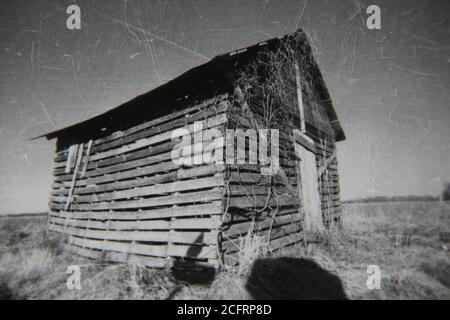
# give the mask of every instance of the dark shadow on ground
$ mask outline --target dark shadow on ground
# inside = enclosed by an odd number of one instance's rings
[[[0,275],[0,300],[15,300],[20,298],[18,296],[17,298],[7,284],[4,278]]]
[[[197,245],[192,245],[187,252],[187,256],[193,258],[192,260],[184,259],[176,260],[173,265],[171,272],[173,277],[175,281],[185,284],[203,285],[207,285],[211,284],[214,279],[217,271],[213,268],[208,268],[200,265],[194,259],[199,257],[202,247]],[[203,233],[196,239],[195,243],[202,243],[204,238]]]
[[[288,300],[300,300],[304,299],[309,300],[315,299],[320,300],[338,300],[347,299],[342,283],[339,277],[325,270],[312,260],[286,257],[281,258],[263,259],[259,259],[254,262],[249,278],[246,284],[246,288],[254,299],[277,300],[281,299]]]

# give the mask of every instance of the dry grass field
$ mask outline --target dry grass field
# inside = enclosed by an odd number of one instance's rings
[[[276,253],[274,257],[308,258],[313,260],[321,267],[341,279],[347,297],[351,299],[450,299],[450,261],[449,257],[450,235],[450,202],[397,202],[344,204],[343,231],[326,233],[323,243],[299,244]],[[248,290],[249,273],[256,258],[255,252],[264,257],[264,250],[255,249],[255,241],[247,245],[248,252],[242,256],[242,266],[217,273],[212,283],[205,285],[191,285],[174,280],[171,270],[152,270],[140,267],[93,261],[73,256],[64,251],[64,239],[46,232],[46,217],[25,218],[0,218],[0,299],[7,299],[218,299],[248,299],[254,297]],[[65,273],[68,265],[80,265],[82,290],[67,290],[66,280],[69,275]],[[368,265],[379,265],[381,272],[381,290],[369,290],[366,285]],[[286,282],[298,288],[302,285],[289,278]],[[267,285],[268,291],[285,290]],[[301,266],[291,272],[302,274]],[[276,265],[273,271],[277,275]]]

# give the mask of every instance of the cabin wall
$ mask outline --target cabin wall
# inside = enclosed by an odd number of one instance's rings
[[[226,172],[225,207],[226,212],[220,235],[222,259],[226,264],[237,264],[249,251],[253,252],[258,245],[249,231],[257,235],[262,249],[272,252],[282,248],[302,241],[304,237],[303,227],[304,219],[299,209],[302,201],[298,192],[298,170],[292,134],[293,129],[300,130],[300,121],[298,113],[293,115],[293,122],[290,126],[280,122],[270,129],[279,129],[280,159],[280,166],[283,172],[271,177],[261,175],[261,168],[260,164],[227,165]],[[326,228],[340,224],[340,216],[341,210],[339,196],[339,182],[338,178],[335,137],[306,123],[306,133],[314,142],[316,149],[315,153],[317,169],[321,174],[317,177],[318,181],[322,215],[323,221]],[[264,123],[265,112],[261,104],[255,103],[242,107],[243,102],[230,101],[233,107],[230,111],[228,127],[246,130],[255,127],[252,123],[255,119],[259,124]],[[246,152],[250,151],[246,144]],[[250,109],[250,114],[244,110]]]
[[[227,164],[226,173],[225,207],[226,211],[224,222],[221,231],[221,250],[225,264],[237,264],[241,260],[240,256],[253,252],[256,239],[260,242],[262,248],[272,251],[277,250],[289,244],[294,244],[302,239],[298,236],[302,230],[301,217],[299,213],[300,200],[298,196],[297,181],[297,171],[293,145],[288,127],[278,124],[280,149],[279,153],[280,167],[285,175],[261,176],[261,164],[248,164],[248,158],[245,165],[239,164]],[[262,109],[256,105],[250,106],[251,116],[234,102],[234,107],[230,112],[228,126],[232,129],[241,129],[245,130],[256,127],[252,123],[253,119],[263,124],[264,113]],[[251,236],[249,232],[255,233],[258,237]],[[248,155],[248,141],[245,148]]]
[[[340,200],[340,195],[338,165],[336,154],[337,151],[334,137],[329,136],[311,127],[307,127],[307,135],[314,140],[317,151],[316,156],[317,172],[324,172],[318,177],[319,185],[319,192],[321,200],[322,216],[326,228],[336,227],[341,228],[341,216],[342,210]],[[324,166],[327,161],[329,162],[324,171]]]
[[[194,121],[203,121],[203,129],[216,128],[223,131],[227,124],[228,103],[225,94],[185,109],[143,123],[121,131],[114,131],[101,138],[84,142],[82,155],[72,157],[73,168],[67,173],[66,168],[70,145],[61,145],[55,160],[53,185],[51,195],[49,222],[49,230],[68,234],[71,248],[75,253],[92,258],[102,258],[110,261],[139,263],[143,265],[161,267],[180,264],[180,257],[195,265],[218,266],[217,240],[223,206],[224,178],[225,165],[205,164],[186,167],[172,162],[171,153],[178,141],[171,141],[172,130],[178,128],[188,128],[192,133]],[[209,138],[204,136],[204,143]]]
[[[299,60],[298,58],[299,73],[306,128],[306,135],[314,141],[317,150],[316,157],[316,161],[318,173],[319,191],[321,200],[323,220],[326,228],[335,225],[340,226],[340,215],[341,211],[339,193],[339,184],[338,169],[336,153],[336,138],[337,134],[332,124],[327,108],[331,102],[327,92],[321,75],[316,62],[312,54],[312,50],[305,37],[301,42]],[[296,111],[294,123],[301,123]]]

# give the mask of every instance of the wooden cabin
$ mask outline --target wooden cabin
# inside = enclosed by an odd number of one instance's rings
[[[43,135],[48,139],[56,139],[56,152],[48,224],[50,230],[67,234],[69,246],[74,253],[90,258],[155,267],[166,267],[188,262],[196,266],[218,267],[238,263],[245,246],[254,245],[251,239],[258,239],[260,247],[250,249],[272,251],[301,242],[309,231],[316,232],[339,225],[341,212],[335,143],[345,138],[305,33],[300,31],[216,57],[208,62],[192,69],[163,85],[107,112],[77,124]],[[225,135],[229,129],[278,129],[279,169],[272,174],[262,174],[263,163],[235,163],[223,162],[182,164],[173,162],[173,150],[181,141],[173,139],[173,131],[182,127],[193,134],[214,129]],[[232,155],[240,149],[249,158],[253,148],[235,144]],[[206,144],[213,137],[205,133],[199,140]],[[196,132],[195,122],[203,124]],[[198,151],[194,145],[192,155]]]

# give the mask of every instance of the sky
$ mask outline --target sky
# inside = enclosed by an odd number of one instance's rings
[[[0,146],[0,213],[42,212],[47,210],[51,183],[55,141],[33,140],[29,138],[81,121],[106,111],[175,77],[193,66],[203,63],[216,55],[240,48],[302,28],[312,41],[314,51],[347,139],[337,145],[342,200],[371,196],[416,195],[438,195],[444,183],[450,181],[449,24],[450,1],[438,0],[361,1],[357,0],[258,0],[248,1],[220,0],[150,0],[67,1],[55,0],[0,0]],[[75,3],[81,8],[81,30],[70,30],[66,27],[67,7]],[[373,4],[381,8],[381,30],[368,30],[366,7]]]

